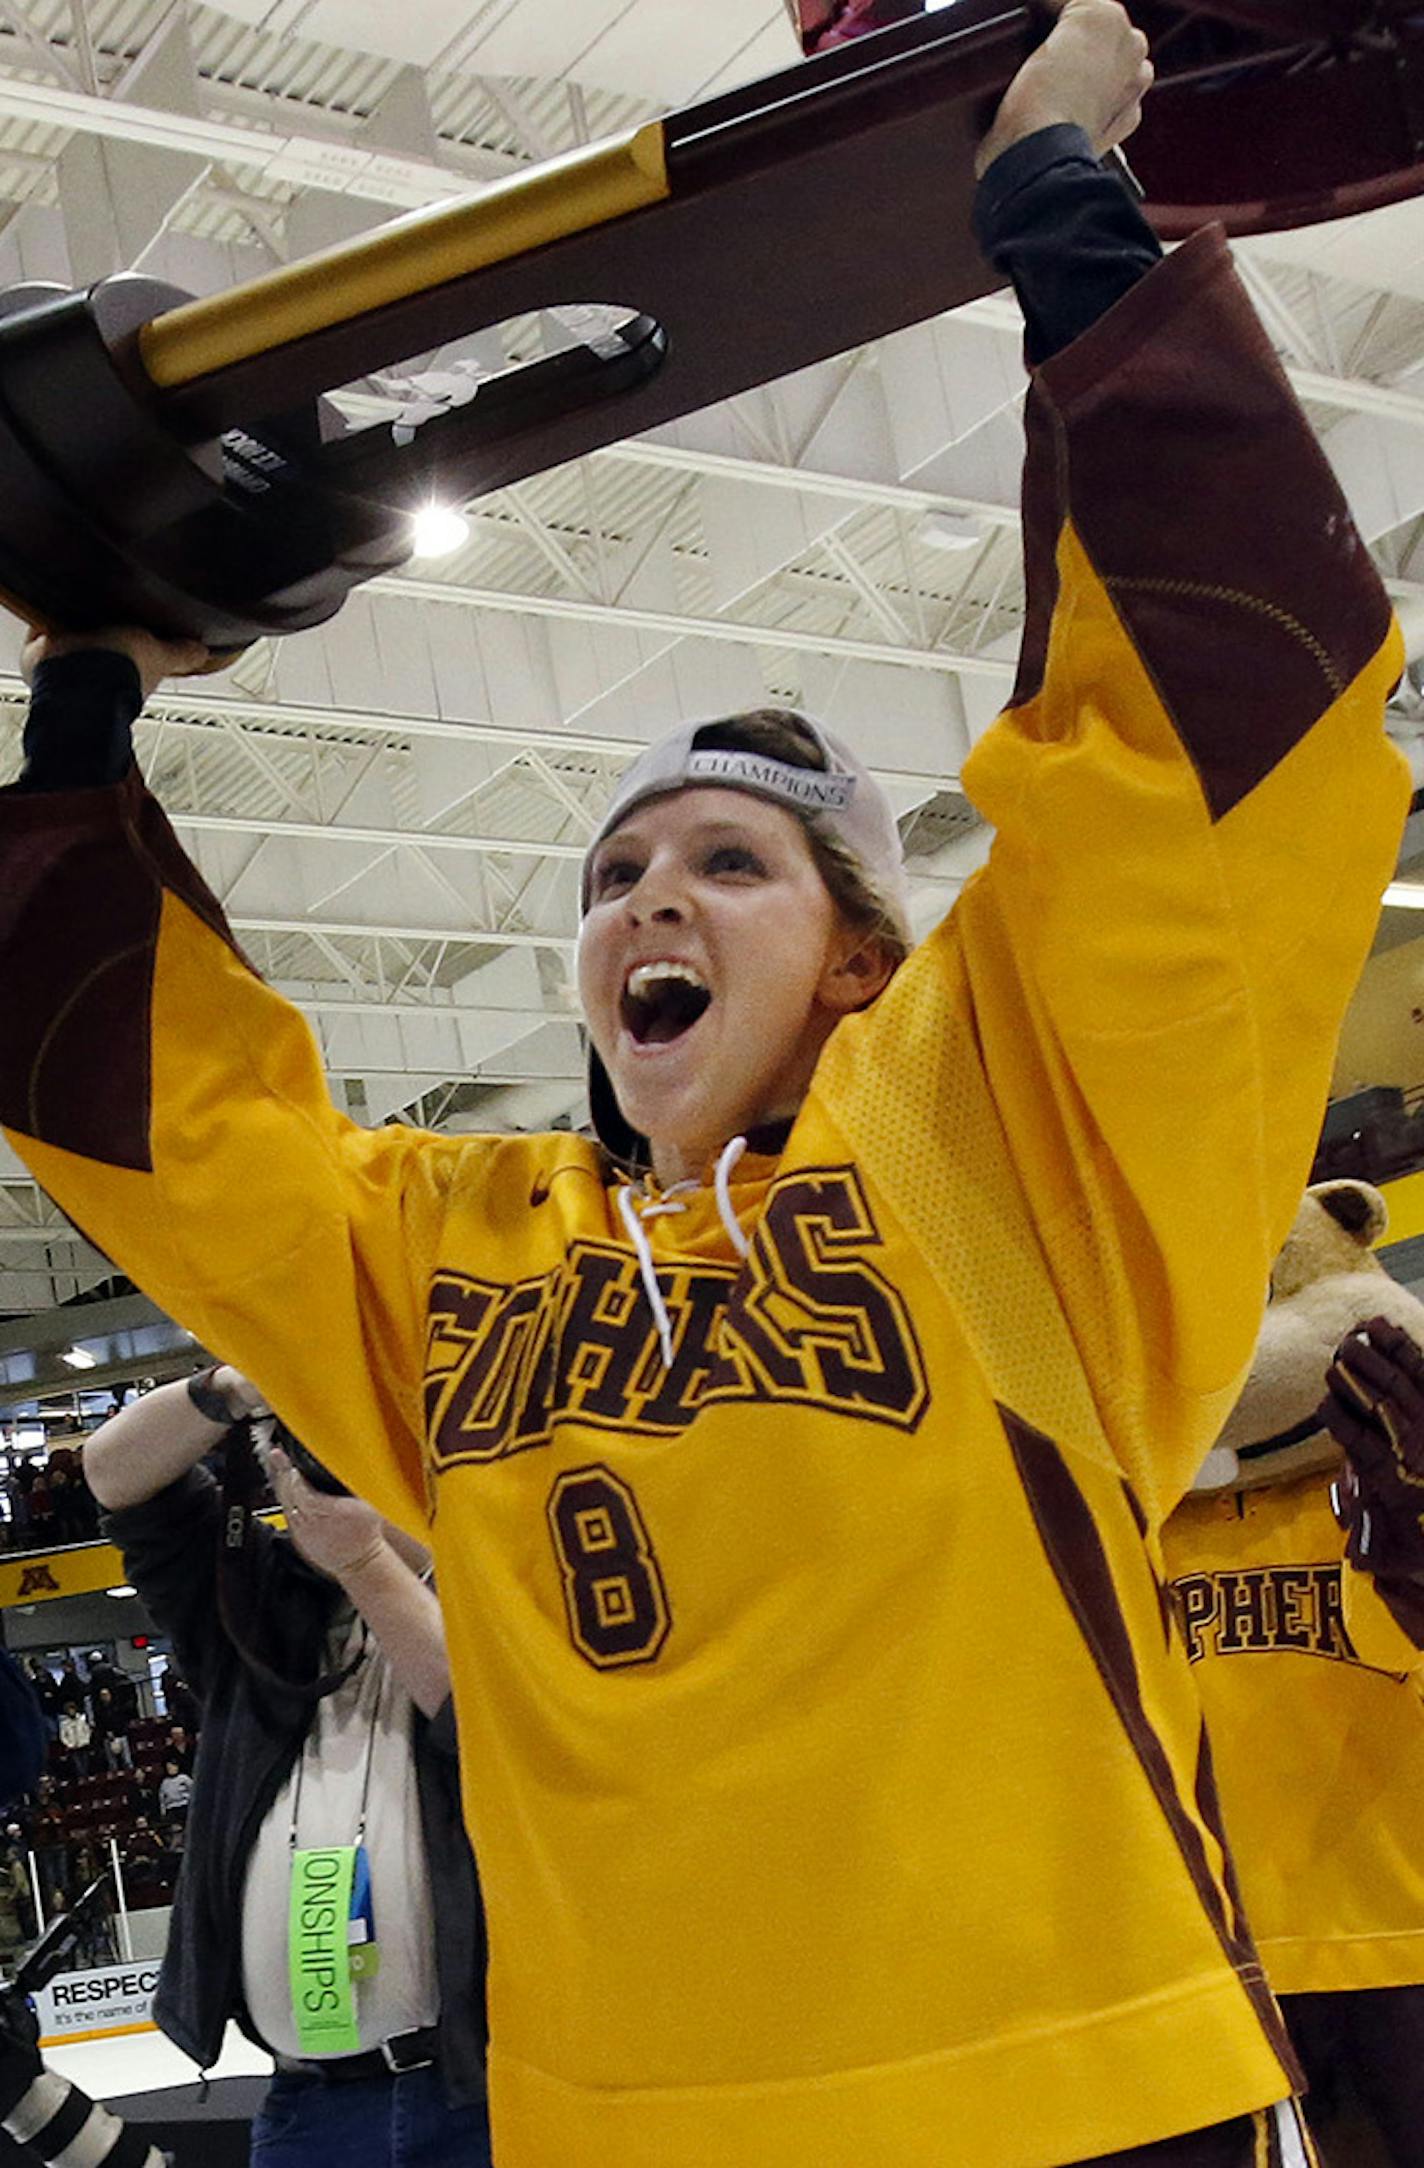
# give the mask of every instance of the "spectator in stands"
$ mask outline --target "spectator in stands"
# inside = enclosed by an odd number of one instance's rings
[[[278,2073],[254,2128],[253,2160],[263,2168],[389,2168],[397,2158],[432,2168],[490,2168],[484,2098],[483,1925],[475,1868],[462,1827],[448,1667],[437,1601],[416,1570],[413,1546],[359,1500],[318,1493],[282,1464],[286,1536],[247,1512],[237,1497],[254,1388],[223,1367],[127,1406],[88,1441],[85,1463],[130,1577],[199,1694],[202,1712],[187,1838],[154,2013],[162,2029],[205,2068],[215,2060],[230,2016],[277,2055]],[[323,2041],[294,2007],[288,1934],[294,1849],[356,1845],[367,1860],[374,1929],[380,1968],[350,1983],[351,2026],[344,2039]],[[231,1465],[227,1501],[202,1461],[222,1445]],[[230,1507],[243,1521],[243,1541],[233,1553],[220,1549]]]
[[[11,1958],[27,1939],[20,1906],[30,1904],[30,1880],[21,1856],[7,1847],[0,1856],[0,1958]]]
[[[12,1465],[3,1485],[7,1507],[11,1548],[23,1549],[29,1540],[30,1524],[28,1487],[22,1478],[20,1467]]]
[[[32,1938],[35,1930],[33,1902],[29,1876],[20,1847],[7,1842],[0,1850],[0,1958],[10,1959],[22,1943]]]
[[[126,1840],[126,1853],[130,1860],[157,1862],[163,1858],[164,1846],[159,1836],[152,1828],[146,1814],[141,1813],[136,1816],[133,1829]]]
[[[192,1777],[171,1757],[165,1764],[165,1774],[159,1786],[159,1811],[169,1820],[186,1820],[192,1795]]]
[[[64,1838],[63,1817],[58,1809],[39,1807],[32,1841],[40,1884],[47,1888],[52,1884],[63,1882],[68,1872],[68,1855]]]
[[[136,1909],[144,1909],[163,1902],[172,1894],[169,1873],[170,1857],[160,1836],[152,1827],[146,1814],[139,1813],[132,1828],[120,1842],[129,1904]]]
[[[54,1675],[43,1661],[35,1656],[25,1661],[25,1672],[35,1692],[50,1740],[57,1739],[61,1702],[60,1691]]]
[[[197,1731],[200,1716],[199,1703],[191,1688],[185,1680],[174,1672],[170,1665],[164,1683],[164,1690],[167,1712],[176,1724],[190,1734]]]
[[[156,1700],[164,1715],[167,1724],[179,1723],[192,1733],[197,1731],[199,1718],[197,1703],[189,1711],[178,1705],[182,1699],[180,1689],[183,1685],[178,1669],[171,1656],[163,1659],[152,1681]]]
[[[47,1473],[53,1518],[55,1540],[62,1545],[83,1540],[83,1514],[78,1491],[65,1465],[52,1461]]]
[[[27,1810],[22,1807],[18,1816],[7,1821],[0,1842],[0,1860],[17,1860],[25,1870],[23,1897],[19,1904],[23,1937],[28,1941],[36,1932],[32,1882],[29,1870],[29,1859],[32,1839],[31,1818]]]
[[[74,1657],[70,1656],[62,1661],[58,1682],[61,1711],[66,1700],[73,1699],[79,1707],[87,1712],[89,1704],[89,1690],[86,1680],[80,1676]]]
[[[164,1749],[165,1757],[176,1762],[180,1770],[191,1773],[195,1762],[196,1741],[182,1723],[174,1723],[169,1730],[167,1743]]]
[[[50,1490],[43,1470],[37,1468],[29,1490],[29,1507],[31,1542],[34,1548],[43,1549],[55,1542],[55,1520]]]
[[[87,1652],[86,1665],[91,1696],[96,1698],[105,1691],[115,1699],[124,1677],[110,1657],[100,1648],[92,1648]]]
[[[127,1734],[127,1722],[109,1686],[100,1686],[95,1697],[93,1729],[109,1770],[131,1769],[133,1765],[132,1753]]]
[[[69,1772],[81,1778],[89,1774],[91,1763],[92,1730],[88,1716],[72,1697],[65,1701],[59,1724],[59,1743],[68,1758]]]

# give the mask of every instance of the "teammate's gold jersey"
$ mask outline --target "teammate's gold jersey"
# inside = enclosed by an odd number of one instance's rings
[[[1329,1481],[1317,1474],[1282,1486],[1186,1499],[1166,1527],[1164,1547],[1206,1713],[1226,1826],[1238,1868],[1245,1906],[1273,1987],[1282,1994],[1424,1984],[1424,1705],[1415,1652],[1380,1646],[1378,1656],[1409,1669],[1379,1668],[1356,1649],[1347,1623],[1341,1535],[1330,1506]]]
[[[753,1249],[743,1266],[706,1188],[645,1225],[675,1340],[669,1368],[601,1156],[580,1137],[444,1138],[339,1119],[302,1020],[243,966],[210,899],[139,785],[0,806],[0,993],[8,1018],[0,1101],[19,1152],[92,1237],[208,1346],[249,1373],[321,1459],[409,1525],[430,1514],[455,1682],[465,1796],[489,1911],[492,2106],[499,2168],[1044,2168],[1237,2116],[1291,2090],[1284,2040],[1229,1884],[1193,1680],[1157,1570],[1157,1530],[1217,1432],[1251,1350],[1269,1270],[1304,1185],[1342,1013],[1393,865],[1408,783],[1380,728],[1400,654],[1379,584],[1216,235],[1185,247],[1038,377],[1030,409],[1028,635],[1015,703],[969,760],[964,784],[999,832],[990,865],[871,1009],[838,1028],[781,1157],[741,1163],[731,1197]],[[105,1096],[85,1097],[73,1067],[104,1016]]]

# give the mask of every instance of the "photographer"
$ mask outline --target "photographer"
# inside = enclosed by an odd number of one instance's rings
[[[483,1921],[473,1860],[462,1830],[444,1632],[434,1592],[419,1577],[424,1555],[359,1499],[316,1489],[278,1452],[271,1461],[290,1536],[284,1537],[235,1502],[250,1463],[249,1417],[266,1414],[253,1388],[232,1368],[220,1368],[128,1404],[86,1442],[86,1473],[134,1585],[165,1632],[202,1709],[186,1847],[154,2013],[161,2028],[205,2069],[217,2059],[229,2016],[276,2056],[279,2070],[253,2127],[253,2159],[265,2168],[444,2168],[487,2168],[490,2158],[484,2099]],[[294,1888],[315,1859],[345,1861],[336,1949],[322,1953],[288,1935]],[[312,2010],[306,1990],[320,1957],[334,1969],[336,2012]],[[221,1445],[229,1468],[224,1489],[201,1462]]]

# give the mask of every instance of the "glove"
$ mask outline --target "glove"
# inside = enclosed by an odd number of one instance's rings
[[[1347,1468],[1336,1488],[1336,1515],[1347,1534],[1347,1559],[1383,1583],[1424,1585],[1424,1351],[1406,1330],[1377,1317],[1345,1338],[1327,1374],[1327,1392],[1319,1417],[1346,1454]]]

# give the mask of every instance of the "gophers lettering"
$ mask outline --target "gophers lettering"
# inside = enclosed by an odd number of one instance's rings
[[[561,1420],[663,1435],[683,1429],[702,1406],[718,1401],[800,1400],[912,1431],[930,1403],[925,1366],[901,1295],[867,1256],[881,1241],[858,1177],[852,1168],[802,1172],[773,1188],[746,1268],[699,1263],[659,1269],[659,1280],[674,1328],[674,1361],[665,1369],[635,1256],[611,1244],[576,1242],[554,1272],[511,1285],[440,1272],[431,1283],[426,1370],[427,1433],[435,1467],[492,1460],[546,1443]]]
[[[494,1461],[548,1443],[561,1421],[647,1435],[677,1434],[714,1402],[798,1401],[913,1431],[930,1403],[925,1366],[903,1299],[868,1255],[881,1241],[858,1175],[852,1167],[799,1172],[773,1187],[745,1265],[679,1264],[660,1268],[657,1281],[672,1325],[672,1361],[665,1364],[636,1256],[609,1243],[575,1241],[552,1273],[509,1285],[441,1272],[431,1282],[426,1367],[426,1421],[433,1471]],[[672,1606],[652,1536],[633,1491],[610,1468],[592,1462],[561,1477],[545,1502],[572,1644],[589,1665],[604,1671],[655,1661],[672,1631]]]

